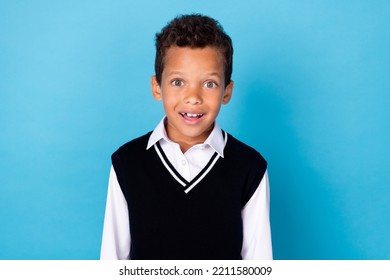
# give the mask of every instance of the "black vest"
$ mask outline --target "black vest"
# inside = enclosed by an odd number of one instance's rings
[[[256,190],[267,168],[267,163],[258,152],[229,135],[224,151],[224,158],[219,157],[216,153],[200,174],[189,183],[177,173],[173,175],[163,163],[166,158],[159,144],[146,150],[147,143],[151,132],[141,137],[133,140],[118,149],[112,156],[112,161],[120,186],[127,201],[129,214],[131,240],[130,259],[137,259],[241,259],[241,253],[243,237],[241,211]]]

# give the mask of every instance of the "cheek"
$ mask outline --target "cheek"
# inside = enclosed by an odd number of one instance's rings
[[[169,96],[164,96],[162,100],[165,111],[171,111],[175,110],[176,107],[178,103],[176,99],[171,96],[167,95]]]
[[[216,108],[218,110],[221,105],[223,100],[222,95],[223,94],[216,94],[212,96],[209,97],[211,98],[208,98],[208,102],[206,103],[208,103],[210,107]]]

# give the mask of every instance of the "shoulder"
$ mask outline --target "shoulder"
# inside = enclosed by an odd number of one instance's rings
[[[232,174],[241,180],[244,180],[243,189],[242,200],[241,202],[243,207],[248,202],[259,186],[261,181],[265,174],[267,169],[267,162],[264,158],[258,151],[246,144],[240,141],[234,137],[232,135],[228,134],[227,142],[225,147],[224,154],[224,158],[228,167],[226,169],[230,171],[231,170]]]
[[[132,140],[119,147],[112,155],[112,159],[124,156],[137,154],[139,152],[146,150],[147,144],[148,141],[151,134],[151,132],[146,133],[146,134]]]
[[[248,164],[252,165],[261,166],[265,169],[267,166],[267,162],[263,156],[255,149],[232,136],[232,135],[228,134],[227,142],[225,147],[224,154],[227,159],[232,159]]]

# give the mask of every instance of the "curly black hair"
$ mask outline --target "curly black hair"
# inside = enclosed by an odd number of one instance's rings
[[[213,47],[217,48],[221,53],[224,59],[225,88],[230,83],[232,73],[233,51],[232,40],[225,32],[222,26],[214,19],[210,17],[198,14],[191,14],[189,15],[181,15],[175,18],[170,22],[155,36],[156,44],[155,73],[158,84],[161,84],[161,79],[164,66],[164,60],[167,50],[172,46],[196,48]]]

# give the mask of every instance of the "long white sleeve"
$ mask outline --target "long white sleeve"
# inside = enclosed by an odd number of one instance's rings
[[[127,203],[118,182],[114,168],[111,167],[108,189],[103,231],[101,250],[100,259],[111,260],[129,259],[130,245],[130,232],[128,212]]]
[[[272,260],[273,256],[272,251],[272,244],[270,222],[269,216],[270,210],[270,200],[269,187],[268,172],[266,171],[256,191],[242,210],[243,230],[243,245],[241,255],[244,260],[254,259],[259,260]]]

